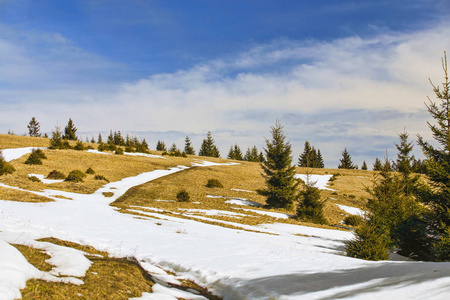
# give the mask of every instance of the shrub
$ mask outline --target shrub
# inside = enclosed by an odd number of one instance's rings
[[[103,180],[107,182],[109,182],[109,180],[102,175],[98,175],[98,174],[94,176],[94,179],[97,180]]]
[[[361,216],[357,215],[348,215],[344,220],[344,224],[352,226],[359,226],[362,222],[363,220]]]
[[[319,224],[326,224],[327,222],[323,214],[324,201],[320,199],[321,196],[318,188],[307,185],[304,191],[300,191],[300,202],[297,207],[297,211],[296,216],[302,220]]]
[[[47,158],[41,149],[33,149],[31,153],[25,162],[25,164],[32,165],[42,165],[42,159],[47,159]]]
[[[91,174],[91,175],[95,174],[95,171],[90,167],[84,172],[87,174]]]
[[[128,146],[125,147],[125,152],[132,153],[136,151],[132,148],[133,147]]]
[[[83,182],[83,178],[86,177],[86,174],[79,170],[72,170],[66,178],[65,180],[67,181],[74,182]]]
[[[118,147],[115,152],[115,154],[119,155],[123,155],[124,153],[123,149],[119,147]]]
[[[356,238],[352,240],[345,242],[346,246],[347,255],[352,257],[369,260],[387,260],[389,256],[388,252],[389,238],[386,234],[385,230],[377,226],[374,226],[366,222],[361,226],[355,230]]]
[[[5,161],[5,160],[0,150],[0,176],[6,174],[10,174],[14,172],[15,170],[15,169],[12,165]]]
[[[211,188],[222,188],[224,187],[222,183],[217,179],[208,179],[208,183],[207,181],[206,187]]]
[[[180,191],[179,191],[176,196],[177,200],[180,202],[189,202],[190,200],[190,196],[188,192],[184,189]]]
[[[65,150],[69,149],[73,149],[72,148],[67,140],[65,140],[61,143],[61,147],[58,149],[67,149]]]
[[[104,143],[100,143],[98,146],[98,149],[97,150],[101,152],[105,151],[106,149],[106,145]]]
[[[331,182],[335,181],[337,178],[337,177],[341,175],[340,173],[334,173],[330,179],[328,180]]]
[[[41,180],[35,176],[30,176],[32,177],[27,178],[33,182],[41,182]]]
[[[47,175],[47,179],[57,179],[55,180],[65,179],[66,177],[66,175],[61,172],[56,170],[53,170]]]
[[[74,149],[75,150],[81,151],[85,150],[85,147],[82,142],[78,141],[75,146]]]

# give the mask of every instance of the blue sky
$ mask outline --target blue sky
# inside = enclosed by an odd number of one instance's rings
[[[280,119],[293,145],[296,157],[301,152],[305,139],[321,149],[328,167],[336,167],[343,148],[347,147],[357,163],[361,164],[364,159],[370,164],[377,157],[383,157],[387,148],[395,156],[394,145],[398,134],[406,128],[412,138],[419,133],[429,138],[426,122],[429,118],[423,103],[432,92],[427,79],[441,83],[440,58],[450,45],[450,1],[182,1],[78,1],[0,0],[0,132],[5,133],[9,130],[22,134],[33,115],[40,121],[42,130],[50,132],[56,124],[64,125],[71,116],[81,134],[89,137],[98,133],[119,130],[147,138],[153,148],[158,138],[182,146],[184,136],[189,135],[197,147],[210,129],[224,157],[230,145],[237,143],[244,149],[256,145],[261,149],[276,118]]]

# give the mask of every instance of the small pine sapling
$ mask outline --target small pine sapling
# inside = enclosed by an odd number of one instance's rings
[[[208,181],[206,185],[205,186],[209,188],[222,188],[224,187],[222,183],[217,179],[208,179]]]
[[[184,189],[183,189],[177,193],[176,197],[179,203],[180,202],[189,202],[190,200],[190,196],[188,192]]]

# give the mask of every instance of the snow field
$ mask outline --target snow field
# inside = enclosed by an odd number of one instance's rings
[[[108,204],[122,195],[130,188],[157,178],[182,171],[188,167],[178,167],[167,170],[157,170],[108,184],[90,195],[45,190],[41,193],[48,195],[63,195],[74,200],[55,198],[55,202],[35,203],[0,201],[0,289],[4,290],[5,299],[13,299],[27,279],[42,276],[55,280],[55,276],[35,270],[16,249],[6,243],[23,237],[23,243],[33,243],[36,239],[50,236],[82,244],[87,244],[118,257],[133,256],[160,281],[152,294],[144,294],[140,299],[173,299],[179,297],[190,299],[202,299],[196,295],[169,288],[163,283],[183,279],[192,280],[226,299],[375,299],[379,298],[392,299],[446,299],[450,293],[450,263],[430,263],[395,261],[369,262],[344,256],[344,241],[353,237],[352,232],[278,223],[253,226],[230,222],[226,222],[241,229],[232,229],[162,214],[156,209],[135,207],[137,211],[148,216],[144,218],[118,212]],[[110,199],[103,196],[104,191],[114,192],[114,196]],[[178,275],[172,278],[163,269],[174,272]],[[234,203],[249,204],[244,199],[228,201],[242,201]],[[78,255],[70,252],[67,257]],[[200,163],[206,167],[210,163]]]

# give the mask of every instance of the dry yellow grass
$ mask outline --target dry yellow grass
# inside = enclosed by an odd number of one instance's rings
[[[28,174],[39,174],[47,176],[53,170],[57,170],[67,175],[73,170],[77,169],[84,172],[91,167],[96,173],[105,177],[110,181],[118,181],[124,178],[137,175],[157,169],[165,169],[182,164],[189,165],[192,159],[180,158],[170,158],[166,159],[137,156],[119,155],[109,155],[90,153],[84,151],[66,150],[43,150],[48,159],[42,159],[43,165],[26,165],[24,163],[28,156],[28,154],[16,160],[10,162],[16,170],[13,174],[5,175],[0,178],[0,181],[8,185],[36,191],[46,189],[53,189],[86,194],[92,193],[108,182],[94,179],[95,175],[87,175],[82,183],[64,182],[60,183],[46,184],[39,182],[32,182],[29,178]]]
[[[206,198],[207,195],[238,198],[245,198],[252,201],[264,204],[266,199],[254,191],[265,187],[265,182],[261,175],[262,169],[258,163],[240,162],[240,165],[201,167],[195,167],[148,183],[131,189],[120,199],[113,204],[125,210],[133,205],[140,206],[150,206],[163,209],[168,212],[180,213],[182,209],[213,209],[240,212],[231,205],[225,203],[226,199],[220,198]],[[95,169],[96,174],[102,175],[110,181],[117,181],[124,178],[159,169],[165,169],[179,165],[189,166],[198,159],[202,159],[215,162],[231,162],[225,159],[215,158],[190,156],[186,158],[179,158],[167,156],[163,159],[121,155],[104,155],[72,150],[43,150],[49,159],[43,161],[43,165],[24,165],[27,155],[11,163],[17,169],[13,174],[2,176],[0,180],[6,184],[29,190],[53,189],[81,193],[92,193],[107,182],[100,180],[94,180],[94,175],[88,175],[82,183],[65,182],[47,185],[29,180],[27,175],[31,173],[46,175],[51,171],[55,169],[67,174],[72,170],[77,169],[84,171],[89,168]],[[312,174],[340,174],[329,186],[337,191],[321,191],[322,197],[326,200],[325,209],[325,215],[330,224],[337,224],[347,215],[335,205],[336,203],[363,208],[368,195],[364,188],[371,186],[374,172],[370,171],[335,169],[312,169]],[[277,221],[299,223],[295,220],[283,220],[251,212],[246,212],[247,216],[239,219],[227,216],[207,216],[214,221],[214,219],[252,225]],[[46,139],[4,135],[0,135],[0,141],[9,140],[8,145],[14,145],[18,147],[29,146],[29,141],[35,139],[41,141]],[[176,194],[182,189],[187,190],[191,197],[191,202],[187,203],[173,202],[159,202],[154,200],[176,200]],[[222,182],[224,188],[209,188],[205,186],[209,179],[217,179]],[[3,194],[9,200],[27,199],[26,195],[6,195],[5,189],[0,189],[0,200]],[[297,168],[297,173],[306,174],[305,168]],[[189,212],[200,217],[202,213]],[[267,211],[267,209],[252,208],[250,209]],[[285,212],[272,209],[271,212]],[[37,196],[31,201],[39,201]],[[162,154],[154,151],[153,154]]]
[[[128,299],[131,297],[140,297],[143,292],[151,292],[151,288],[154,283],[150,275],[144,271],[134,259],[130,258],[110,258],[106,252],[99,251],[92,247],[78,244],[53,238],[45,238],[39,240],[51,243],[80,250],[93,255],[88,257],[93,263],[82,279],[85,283],[79,286],[77,285],[61,283],[56,283],[35,279],[27,281],[27,287],[21,291],[24,299]],[[27,259],[32,264],[37,268],[43,271],[50,271],[53,266],[44,261],[51,257],[39,250],[26,246],[13,244]],[[218,300],[219,298],[208,293],[206,289],[201,287],[190,281],[182,280],[182,286],[175,286],[181,289],[193,289],[197,291],[208,299]]]
[[[49,202],[53,201],[52,199],[42,196],[36,195],[28,192],[7,188],[5,188],[0,186],[0,200],[20,201],[23,202]]]
[[[175,215],[179,217],[193,219],[203,222],[227,227],[231,226],[214,221],[221,221],[232,222],[237,224],[254,225],[266,223],[280,222],[305,225],[312,224],[299,221],[294,218],[284,219],[277,218],[250,211],[243,211],[239,208],[250,209],[265,212],[294,213],[281,210],[238,206],[225,203],[229,198],[243,198],[265,205],[265,198],[257,194],[255,190],[265,188],[265,181],[261,174],[262,170],[258,163],[240,162],[241,165],[201,167],[196,167],[170,176],[164,177],[131,189],[122,197],[112,204],[124,210],[130,209],[135,210],[133,206],[152,207],[164,210],[163,214]],[[357,207],[363,207],[365,199],[360,198],[366,196],[364,186],[370,183],[372,172],[352,170],[314,169],[314,174],[332,174],[341,171],[332,188],[339,188],[339,191],[321,191],[322,197],[326,201],[324,212],[330,225],[339,224],[347,215],[335,205],[335,203],[351,205]],[[219,215],[207,216],[208,220],[200,220],[195,216],[204,216],[204,212],[184,211],[194,209],[213,209],[246,214],[246,216],[231,216]],[[176,202],[176,194],[184,188],[191,196],[191,202]],[[209,179],[217,179],[223,184],[225,188],[209,188],[205,186]],[[306,169],[298,168],[297,173],[305,175]],[[224,197],[222,198],[209,198],[207,195]],[[329,228],[329,226],[313,226]],[[170,202],[157,200],[169,200]]]
[[[49,143],[50,140],[46,138],[40,138],[25,136],[12,135],[0,134],[0,150],[3,149],[13,148],[34,147],[48,147]]]

